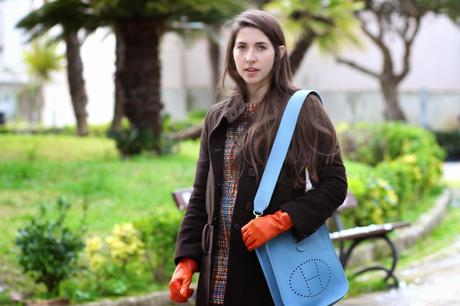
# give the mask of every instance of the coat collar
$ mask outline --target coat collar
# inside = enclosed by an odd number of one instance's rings
[[[245,111],[247,107],[247,103],[244,101],[240,95],[235,95],[229,98],[228,98],[227,102],[224,107],[222,114],[223,117],[226,118],[227,122],[230,124],[238,118]]]

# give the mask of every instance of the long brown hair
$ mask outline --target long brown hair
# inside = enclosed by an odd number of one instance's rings
[[[233,165],[236,170],[240,168],[243,160],[248,162],[255,168],[257,180],[261,177],[259,171],[266,161],[285,106],[289,98],[297,89],[292,83],[292,77],[287,54],[280,56],[279,46],[286,46],[283,32],[275,17],[263,11],[257,10],[250,10],[242,13],[235,18],[228,43],[221,85],[224,89],[225,77],[229,76],[235,83],[235,87],[231,95],[239,95],[245,102],[249,99],[246,84],[237,71],[233,55],[233,50],[238,32],[245,27],[252,27],[261,31],[268,37],[275,51],[275,59],[271,74],[271,82],[268,90],[253,117],[250,125],[242,141],[243,145],[241,146]],[[326,162],[330,162],[338,151],[337,140],[334,128],[330,120],[317,97],[310,96],[307,106],[302,108],[290,148],[285,161],[288,177],[293,177],[296,187],[305,186],[305,167],[313,179],[317,179],[316,164],[326,157]],[[321,143],[326,144],[326,147],[317,145],[322,137]]]

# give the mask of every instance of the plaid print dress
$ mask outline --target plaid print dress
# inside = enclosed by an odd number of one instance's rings
[[[213,265],[211,277],[210,296],[210,304],[224,305],[224,298],[227,279],[227,272],[231,231],[230,227],[238,188],[238,182],[239,172],[231,169],[231,165],[237,154],[240,142],[246,131],[247,131],[249,118],[256,110],[258,104],[248,104],[246,111],[235,121],[227,128],[224,152],[224,157],[223,180],[222,185],[223,187],[220,205],[220,220],[217,238],[215,244],[215,255],[213,259]]]

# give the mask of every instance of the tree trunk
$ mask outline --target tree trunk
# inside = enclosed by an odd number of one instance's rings
[[[306,53],[311,46],[316,36],[313,32],[308,32],[303,34],[301,38],[297,41],[295,46],[292,52],[290,53],[289,58],[291,70],[294,76],[300,65]]]
[[[29,86],[27,90],[28,92],[28,97],[25,109],[25,117],[29,125],[34,128],[41,124],[43,105],[44,107],[44,96],[43,89],[44,91],[44,86],[40,79],[34,78]]]
[[[201,135],[203,129],[203,125],[199,124],[183,130],[170,134],[170,136],[174,141],[178,141],[199,139]]]
[[[87,107],[87,96],[85,87],[85,83],[83,75],[83,65],[80,50],[80,43],[78,37],[78,32],[74,31],[64,33],[66,46],[67,70],[67,74],[70,92],[71,100],[77,124],[77,136],[84,136],[88,134],[86,105]]]
[[[150,147],[154,152],[160,152],[161,150],[159,141],[161,134],[162,127],[161,122],[161,111],[163,107],[161,99],[161,71],[159,53],[160,38],[164,32],[164,23],[160,20],[133,20],[123,20],[118,24],[121,36],[125,46],[123,54],[123,64],[117,74],[122,89],[123,103],[125,114],[133,126],[141,132],[147,132],[154,140]]]
[[[207,38],[208,42],[208,50],[211,66],[212,78],[211,83],[212,81],[213,98],[217,101],[216,97],[218,81],[219,81],[220,71],[220,47],[218,42],[209,35],[208,36]],[[216,32],[220,31],[219,30],[220,26],[213,27]]]
[[[384,114],[385,119],[389,121],[401,121],[405,122],[406,118],[399,104],[398,91],[398,86],[397,82],[387,81],[386,82],[381,79],[380,83],[382,92],[384,96],[385,102],[385,106],[386,106]]]
[[[124,106],[123,99],[123,94],[122,87],[120,83],[120,77],[118,76],[123,66],[124,60],[123,62],[123,57],[125,50],[125,45],[122,37],[119,32],[118,26],[114,26],[114,31],[116,38],[116,59],[115,64],[116,68],[115,75],[115,92],[114,115],[111,125],[111,131],[121,131],[121,125],[122,119],[124,115],[123,104]]]

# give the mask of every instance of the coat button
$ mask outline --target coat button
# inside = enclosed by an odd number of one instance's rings
[[[251,167],[248,169],[248,176],[252,178],[255,177],[255,169]]]
[[[238,224],[233,224],[232,227],[234,230],[239,231],[241,228],[242,227]]]
[[[253,211],[253,206],[251,202],[247,202],[245,205],[245,207],[246,211],[251,212]]]

